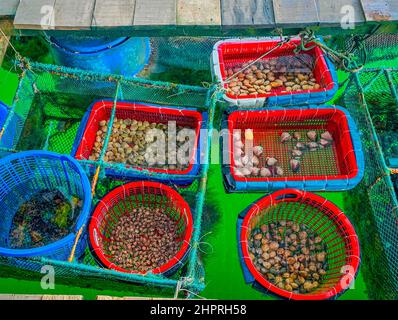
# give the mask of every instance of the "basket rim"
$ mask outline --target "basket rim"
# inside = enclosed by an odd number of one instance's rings
[[[76,222],[76,225],[73,232],[70,233],[66,236],[56,241],[41,247],[26,249],[13,249],[0,247],[0,254],[2,255],[16,257],[29,257],[45,255],[56,253],[56,251],[74,241],[76,235],[80,229],[85,227],[90,214],[91,203],[92,199],[91,188],[90,183],[87,176],[77,160],[70,156],[48,151],[25,151],[9,155],[1,159],[0,160],[0,167],[14,160],[29,157],[42,157],[52,159],[57,159],[63,161],[67,161],[74,166],[74,168],[80,176],[83,190],[85,195],[81,212]]]
[[[95,254],[99,259],[101,264],[110,269],[125,273],[146,275],[147,274],[161,274],[170,270],[182,260],[190,247],[190,243],[193,233],[193,219],[190,207],[184,199],[177,191],[166,185],[158,182],[148,181],[136,181],[121,185],[115,188],[101,199],[94,210],[89,225],[89,242]],[[186,220],[186,231],[181,247],[174,257],[162,265],[148,271],[142,272],[134,270],[128,270],[120,267],[111,262],[105,255],[102,249],[97,242],[98,228],[98,220],[97,218],[102,208],[108,209],[106,202],[116,195],[123,195],[121,200],[125,199],[126,189],[131,188],[139,188],[150,187],[166,191],[168,199],[171,196],[177,199],[180,206],[186,214],[184,216]]]
[[[243,260],[255,280],[261,284],[265,288],[285,298],[296,300],[320,300],[329,299],[345,291],[353,281],[357,273],[360,262],[360,250],[358,238],[353,226],[343,211],[330,201],[318,195],[309,192],[296,189],[284,189],[273,193],[261,199],[252,205],[245,216],[242,223],[240,236],[239,240],[243,255]],[[261,208],[267,207],[282,202],[296,202],[301,201],[304,199],[308,199],[330,209],[335,213],[334,220],[340,222],[334,224],[340,229],[340,224],[345,227],[349,235],[345,237],[346,241],[352,246],[353,254],[350,256],[356,258],[348,265],[354,269],[350,274],[352,277],[347,285],[343,288],[340,281],[325,292],[317,294],[298,294],[281,289],[270,282],[257,270],[249,256],[248,245],[248,226],[251,218],[259,213]],[[287,195],[292,195],[295,197],[283,197]]]

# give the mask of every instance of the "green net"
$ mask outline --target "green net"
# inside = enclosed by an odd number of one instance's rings
[[[345,91],[343,102],[355,120],[361,132],[361,136],[365,157],[366,167],[364,179],[358,187],[346,195],[346,201],[350,208],[351,218],[355,219],[357,230],[360,236],[362,263],[365,275],[368,279],[368,290],[372,292],[371,297],[378,299],[396,299],[398,290],[397,283],[398,270],[396,262],[398,258],[398,249],[397,208],[398,202],[392,183],[390,172],[386,167],[379,138],[383,138],[388,133],[380,131],[377,124],[381,116],[386,115],[385,124],[389,125],[395,120],[390,111],[392,107],[397,108],[396,100],[389,90],[397,84],[391,87],[388,78],[397,71],[393,70],[379,69],[381,70],[365,69],[352,77]],[[393,134],[393,129],[387,132]]]
[[[208,116],[204,127],[211,130],[216,102],[211,89],[135,78],[130,79],[114,76],[108,76],[54,66],[33,63],[21,76],[20,85],[15,98],[10,117],[18,116],[19,124],[13,147],[6,151],[15,152],[27,150],[45,150],[65,154],[70,154],[81,122],[85,113],[94,101],[105,99],[112,101],[114,105],[110,122],[114,120],[116,106],[119,101],[137,101],[167,106],[192,107],[201,112],[207,112]],[[125,274],[102,268],[97,263],[88,246],[83,256],[71,262],[44,259],[17,259],[1,257],[0,262],[3,266],[12,266],[31,271],[39,272],[44,264],[54,266],[57,276],[67,281],[84,277],[86,281],[95,280],[111,280],[115,282],[122,281],[145,285],[149,287],[184,288],[190,292],[199,292],[204,288],[203,269],[199,260],[197,247],[201,234],[201,226],[207,178],[208,164],[202,164],[198,174],[192,176],[193,183],[187,186],[176,187],[191,207],[194,221],[194,233],[185,266],[172,276]],[[111,190],[131,180],[127,179],[111,179],[105,175],[105,168],[118,169],[122,176],[132,169],[142,180],[151,177],[165,177],[169,178],[174,176],[159,173],[127,168],[122,164],[107,163],[103,161],[104,151],[98,161],[79,161],[89,175],[95,189],[94,205]],[[100,168],[98,176],[93,175],[93,168]],[[210,154],[206,147],[202,152],[206,158]],[[110,136],[108,131],[104,146],[104,150]],[[7,120],[5,127],[7,131]]]

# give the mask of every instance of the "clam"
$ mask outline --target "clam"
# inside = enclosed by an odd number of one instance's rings
[[[284,143],[290,141],[292,138],[290,134],[291,133],[285,132],[284,131],[281,135],[281,143]]]
[[[300,169],[300,161],[296,159],[291,159],[290,162],[290,166],[293,172],[297,173]]]
[[[330,142],[334,140],[333,139],[332,134],[328,131],[326,131],[321,134],[321,138],[325,140],[330,141]]]
[[[329,145],[330,143],[330,141],[322,138],[319,140],[319,145],[323,147],[325,147]]]
[[[296,157],[300,158],[303,154],[303,153],[302,151],[298,149],[294,149],[293,151],[292,149],[292,156],[296,158]]]
[[[267,159],[266,157],[266,161],[267,165],[271,167],[276,165],[278,163],[277,159],[272,157],[268,157]]]
[[[301,138],[301,134],[298,132],[294,132],[293,137],[295,140],[300,140]]]
[[[253,167],[249,170],[251,170],[251,174],[254,176],[259,176],[260,172],[261,169],[257,167]]]
[[[307,134],[308,139],[312,141],[316,141],[317,139],[317,133],[314,131],[308,131]]]
[[[274,172],[277,177],[280,177],[284,175],[284,171],[281,167],[277,166],[277,168],[276,166]]]
[[[260,175],[263,177],[271,177],[272,175],[272,173],[268,168],[264,167],[260,169]]]
[[[255,146],[253,149],[254,156],[255,154],[257,157],[261,155],[263,152],[263,147],[261,146]]]
[[[296,149],[302,151],[306,148],[304,143],[298,142],[295,146]]]

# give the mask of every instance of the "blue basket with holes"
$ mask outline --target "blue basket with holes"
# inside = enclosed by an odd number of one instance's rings
[[[0,160],[0,256],[15,258],[36,257],[43,257],[61,260],[67,260],[70,255],[79,231],[83,229],[76,246],[75,257],[79,257],[84,252],[87,242],[87,235],[85,231],[89,217],[92,197],[89,180],[78,162],[69,156],[62,155],[45,151],[27,151],[8,156]],[[41,247],[18,249],[11,247],[10,233],[12,229],[14,216],[22,205],[43,190],[60,191],[68,200],[76,196],[82,204],[69,234],[59,240]]]

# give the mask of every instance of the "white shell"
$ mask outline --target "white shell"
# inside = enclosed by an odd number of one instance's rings
[[[253,152],[256,156],[260,156],[263,152],[263,147],[261,146],[256,146],[253,148]]]
[[[271,171],[267,168],[263,167],[265,168],[261,168],[260,173],[261,176],[264,177],[271,177],[272,175]]]
[[[276,165],[278,161],[277,160],[277,159],[270,157],[272,158],[267,158],[267,164],[268,166],[272,166]]]

